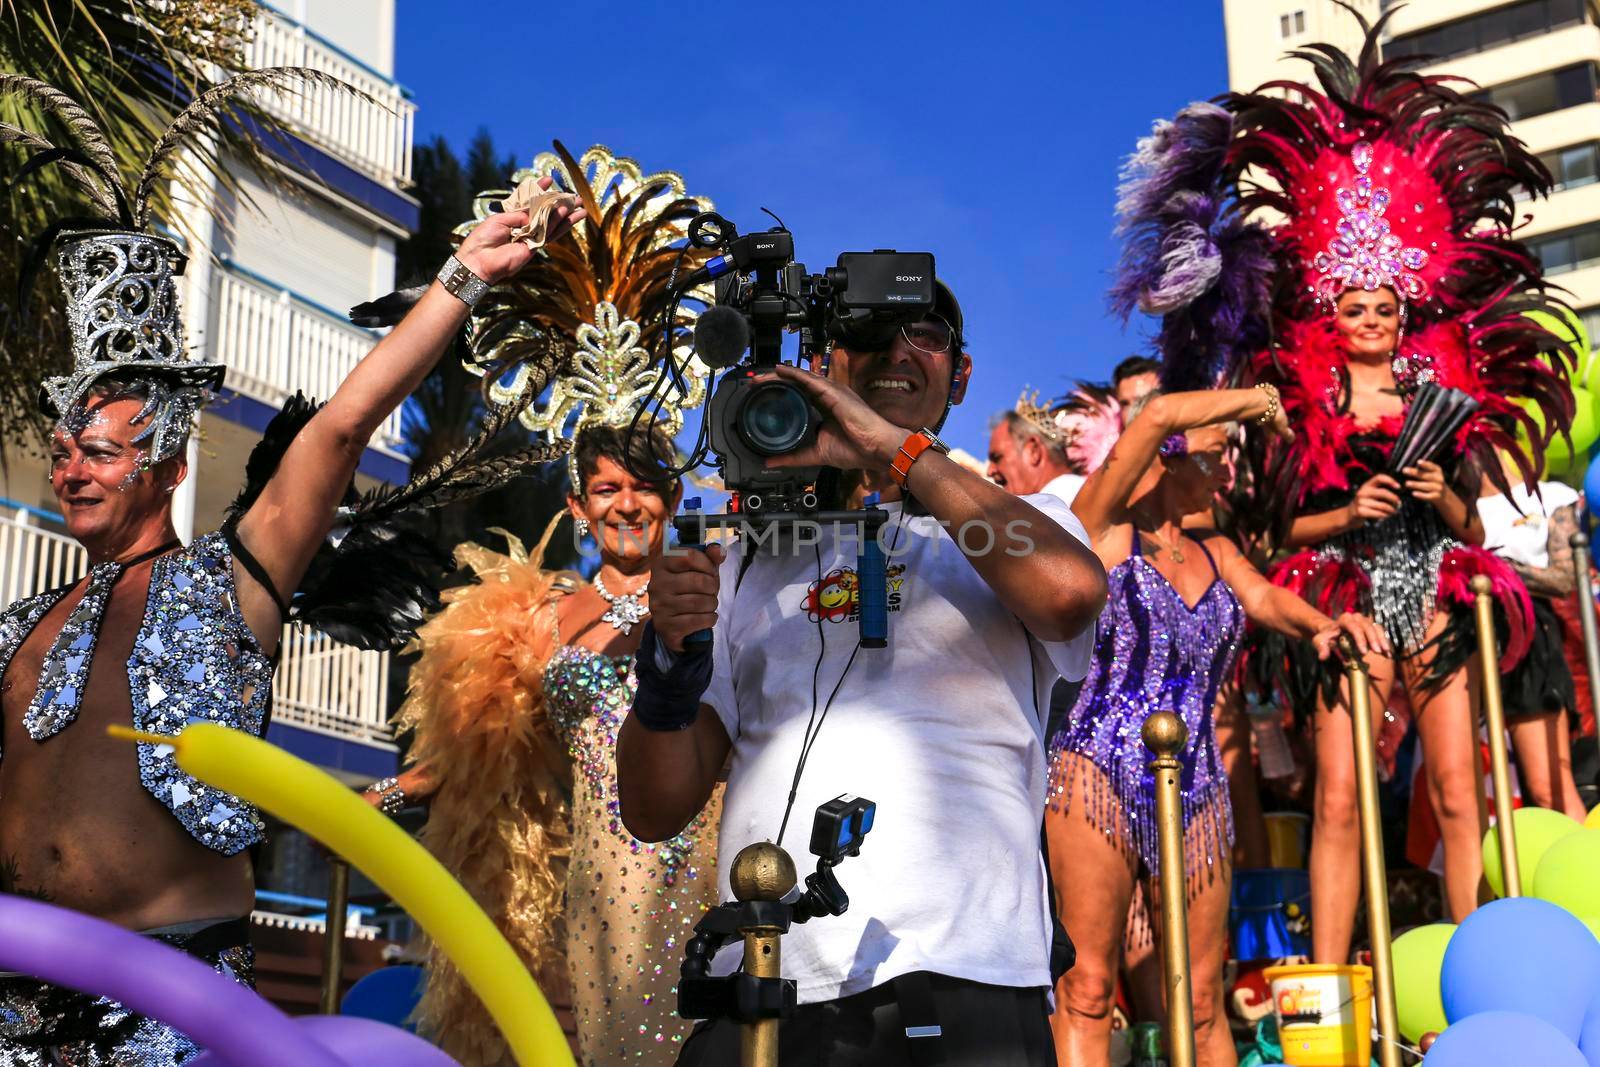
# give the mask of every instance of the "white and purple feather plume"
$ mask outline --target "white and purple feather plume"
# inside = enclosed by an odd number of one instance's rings
[[[1243,220],[1230,193],[1226,165],[1233,124],[1231,112],[1211,103],[1193,103],[1169,120],[1158,121],[1126,162],[1119,191],[1117,232],[1127,238],[1110,294],[1111,308],[1125,320],[1136,310],[1163,318],[1156,345],[1162,353],[1164,389],[1212,388],[1228,380],[1268,340],[1273,239],[1262,226]]]

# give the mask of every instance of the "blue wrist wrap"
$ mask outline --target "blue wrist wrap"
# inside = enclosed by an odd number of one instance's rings
[[[667,653],[673,657],[670,668],[663,672],[657,661],[658,641],[652,625],[647,622],[635,661],[635,670],[638,683],[630,714],[646,729],[658,732],[683,730],[691,726],[698,716],[701,697],[709,686],[712,675],[712,655],[709,647],[697,652]]]

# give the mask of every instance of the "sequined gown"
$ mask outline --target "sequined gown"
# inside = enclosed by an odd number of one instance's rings
[[[1065,814],[1073,803],[1085,804],[1088,821],[1140,860],[1151,875],[1160,875],[1153,783],[1147,769],[1151,758],[1140,735],[1146,717],[1163,710],[1177,714],[1188,730],[1181,783],[1187,874],[1192,879],[1202,864],[1231,850],[1233,830],[1227,780],[1216,741],[1213,711],[1219,686],[1234,662],[1245,615],[1232,590],[1222,581],[1208,550],[1201,546],[1213,568],[1214,580],[1192,608],[1165,576],[1141,556],[1139,536],[1135,530],[1129,557],[1110,571],[1108,600],[1097,624],[1096,644],[1090,670],[1066,723],[1051,740],[1051,808]],[[1098,776],[1084,776],[1085,764],[1097,769]]]
[[[616,793],[615,741],[636,687],[629,657],[610,657],[579,646],[562,645],[545,668],[544,689],[551,719],[574,761],[573,834],[567,884],[567,960],[572,982],[582,1067],[607,1067],[614,1064],[671,1065],[692,1025],[676,1016],[676,983],[684,945],[704,911],[717,902],[715,845],[720,820],[721,786],[701,814],[679,835],[655,845],[636,840],[622,825]]]

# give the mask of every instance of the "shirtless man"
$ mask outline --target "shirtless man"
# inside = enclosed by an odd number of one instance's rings
[[[182,444],[193,417],[183,393],[205,367],[185,360],[174,322],[131,324],[135,339],[168,329],[180,358],[127,360],[87,335],[104,322],[75,308],[75,374],[46,384],[62,417],[52,439],[50,483],[69,532],[87,551],[93,569],[82,581],[8,607],[0,625],[0,889],[53,902],[168,941],[249,982],[248,916],[255,898],[249,847],[262,839],[262,820],[248,804],[182,774],[164,747],[109,739],[105,727],[114,723],[172,734],[196,717],[259,733],[264,723],[284,606],[326,535],[363,449],[384,417],[411,393],[462,326],[475,293],[519,270],[534,254],[510,232],[529,218],[518,212],[490,216],[473,231],[409,316],[375,347],[296,437],[260,496],[234,526],[180,546],[171,517],[171,495],[187,474]],[[101,1001],[15,976],[0,979],[0,1064],[180,1064],[198,1052],[183,1035]],[[126,251],[161,239],[108,229],[94,236],[68,238]],[[563,205],[556,209],[552,240],[583,216]],[[153,283],[164,299],[176,299],[169,276]]]

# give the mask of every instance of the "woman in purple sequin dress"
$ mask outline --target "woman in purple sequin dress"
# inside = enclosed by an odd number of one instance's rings
[[[1223,1012],[1222,967],[1225,959],[1232,831],[1227,779],[1218,754],[1212,713],[1219,685],[1232,664],[1245,619],[1312,643],[1325,658],[1341,634],[1348,634],[1362,650],[1388,647],[1381,630],[1361,615],[1331,619],[1291,593],[1267,582],[1225,537],[1181,526],[1185,516],[1206,509],[1223,485],[1227,420],[1253,420],[1264,430],[1288,433],[1276,392],[1260,388],[1172,394],[1150,398],[1073,504],[1109,574],[1110,594],[1098,626],[1095,658],[1067,722],[1052,740],[1052,799],[1046,822],[1061,919],[1078,947],[1077,963],[1062,981],[1054,1024],[1059,1061],[1064,1064],[1104,1063],[1108,1055],[1111,1004],[1126,917],[1137,877],[1159,877],[1153,786],[1140,733],[1146,717],[1161,710],[1178,714],[1188,729],[1182,785],[1197,1053],[1203,1065],[1233,1064],[1236,1056]]]

